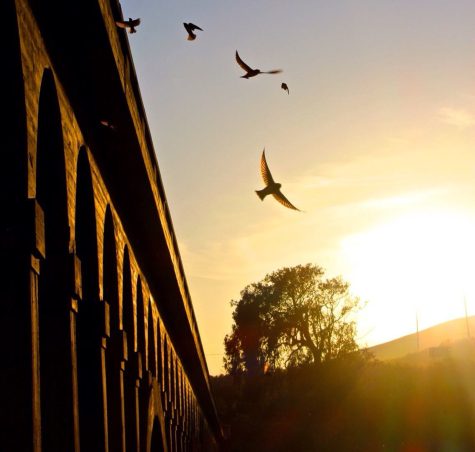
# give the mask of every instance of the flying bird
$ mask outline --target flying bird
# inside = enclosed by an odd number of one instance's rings
[[[196,39],[196,35],[194,32],[194,30],[199,30],[203,31],[203,29],[192,23],[183,23],[184,26],[188,34],[187,40],[191,41]]]
[[[259,74],[275,74],[280,73],[283,71],[282,70],[262,71],[258,69],[253,69],[245,63],[244,62],[240,57],[237,50],[236,51],[235,58],[240,67],[245,71],[246,71],[246,74],[240,77],[243,78],[248,79],[255,76]]]
[[[116,25],[120,28],[126,29],[128,28],[130,33],[136,33],[136,31],[135,27],[137,27],[140,23],[140,18],[135,19],[129,18],[129,20],[127,21],[115,21]]]
[[[281,86],[281,88],[289,94],[289,89],[287,84],[286,83],[282,83]]]
[[[263,180],[266,185],[265,189],[259,190],[255,190],[256,193],[262,201],[263,201],[266,196],[270,194],[280,203],[286,207],[294,210],[301,211],[293,205],[282,193],[280,190],[281,184],[275,182],[272,176],[266,161],[265,154],[265,150],[264,148],[261,158],[261,173]]]
[[[105,119],[101,120],[100,119],[100,124],[106,128],[111,129],[109,130],[114,130],[116,129],[115,125],[110,122],[109,120]]]

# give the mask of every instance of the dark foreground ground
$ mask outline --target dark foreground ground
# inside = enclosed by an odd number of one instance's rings
[[[349,358],[317,367],[306,367],[249,378],[245,375],[212,377],[212,385],[219,414],[227,432],[230,451],[366,451],[396,451],[413,452],[432,451],[455,452],[475,451],[475,347],[473,341],[465,343],[466,349],[462,359],[445,354],[429,362],[413,359],[390,363],[385,363],[359,357]]]

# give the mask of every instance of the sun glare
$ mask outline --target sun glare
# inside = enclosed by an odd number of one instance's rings
[[[475,237],[473,233],[475,229],[475,217],[460,212],[444,211],[416,212],[399,217],[368,231],[348,237],[341,244],[350,268],[350,277],[353,291],[369,302],[367,308],[363,310],[360,323],[363,331],[371,331],[371,343],[385,341],[414,331],[416,314],[421,328],[464,315],[464,298],[466,299],[470,314],[475,311]],[[384,322],[385,326],[383,332],[377,325]]]

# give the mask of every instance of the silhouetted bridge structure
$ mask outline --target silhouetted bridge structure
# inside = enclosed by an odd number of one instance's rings
[[[118,0],[4,0],[0,1],[3,94],[0,106],[3,118],[0,171],[1,226],[0,345],[0,451],[210,451],[219,449],[223,438],[210,391],[208,371],[139,90],[126,33],[116,27],[114,21],[122,17]],[[103,119],[114,125],[114,129],[100,124]]]

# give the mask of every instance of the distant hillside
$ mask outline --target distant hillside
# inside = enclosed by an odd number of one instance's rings
[[[465,317],[449,321],[426,329],[419,332],[419,339],[416,333],[401,337],[397,339],[368,348],[369,351],[378,359],[384,361],[404,358],[410,355],[427,355],[427,358],[442,356],[450,349],[457,348],[457,354],[462,353],[460,343],[463,342],[475,343],[475,315],[468,317],[468,328],[471,340],[467,341],[469,337],[467,330],[467,322]]]

